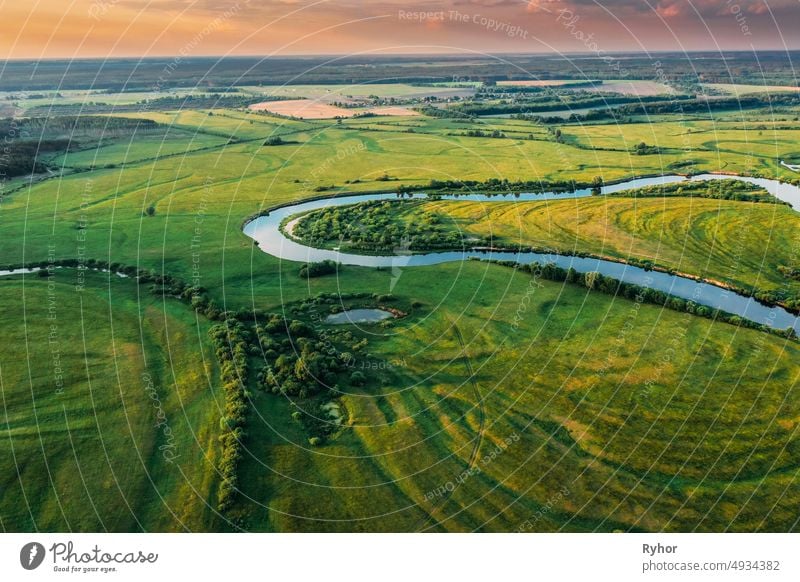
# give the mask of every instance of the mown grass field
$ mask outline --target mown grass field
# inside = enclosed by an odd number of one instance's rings
[[[0,517],[3,531],[202,531],[222,526],[212,504],[216,487],[217,425],[220,414],[216,360],[204,341],[208,326],[183,305],[139,294],[134,282],[92,273],[86,275],[85,292],[76,292],[77,271],[58,270],[51,280],[32,275],[4,276],[0,282],[0,306],[5,346],[0,358],[0,379],[2,383],[2,414],[0,418]]]
[[[449,200],[410,204],[398,207],[397,221],[404,224],[420,224],[428,214],[437,214],[446,228],[470,236],[490,237],[497,245],[530,246],[568,252],[588,253],[622,259],[646,260],[666,268],[746,289],[782,290],[797,294],[800,290],[800,282],[785,277],[778,268],[796,262],[800,217],[797,212],[784,205],[676,197],[634,199],[609,196],[567,200],[532,202],[501,201],[488,203]]]
[[[792,178],[777,160],[795,150],[800,126],[788,119],[768,130],[698,119],[653,124],[564,126],[562,144],[538,124],[516,120],[479,120],[473,125],[428,118],[369,118],[336,122],[297,122],[239,110],[138,113],[179,130],[164,152],[158,139],[127,145],[124,139],[97,150],[98,158],[119,167],[70,172],[5,195],[0,208],[0,265],[84,256],[150,269],[201,283],[222,309],[282,311],[286,305],[322,292],[390,292],[423,305],[389,329],[368,330],[370,355],[404,363],[371,375],[367,385],[342,399],[352,425],[323,447],[311,447],[283,398],[255,391],[240,476],[242,495],[236,510],[248,529],[276,531],[335,530],[512,530],[535,518],[534,530],[796,530],[797,344],[772,336],[549,283],[531,290],[529,279],[501,267],[470,263],[390,272],[346,267],[337,275],[308,280],[298,278],[298,265],[265,255],[240,230],[245,218],[280,203],[342,191],[388,190],[446,179],[607,180],[663,172],[671,164],[694,160],[696,170],[759,171]],[[9,530],[229,529],[213,512],[220,392],[203,325],[185,304],[157,301],[131,282],[97,276],[86,285],[92,320],[87,320],[69,283],[57,284],[60,341],[68,364],[69,388],[56,398],[47,370],[46,283],[38,278],[0,278],[1,320],[10,342],[0,361],[6,415],[2,527]],[[666,201],[622,199],[484,207],[447,203],[466,229],[495,224],[505,237],[625,256],[651,256],[684,270],[767,286],[780,284],[770,269],[786,258],[796,220],[784,207],[670,198]],[[141,373],[156,377],[184,455],[176,466],[160,462],[151,406],[142,396]],[[471,461],[482,469],[444,498],[425,498],[466,470]],[[505,140],[462,136],[469,128],[505,131]],[[660,155],[635,155],[629,150],[641,141],[668,149]],[[519,438],[486,464],[481,459],[514,434]],[[95,152],[72,153],[76,167],[89,163]],[[275,134],[291,143],[263,146]],[[112,469],[127,478],[115,485]],[[556,509],[535,517],[548,503]],[[14,470],[27,458],[20,479]]]
[[[370,354],[388,361],[402,356],[402,364],[374,373],[367,387],[342,399],[353,427],[321,450],[310,447],[273,396],[258,396],[255,402],[261,418],[244,471],[251,527],[273,530],[312,531],[370,530],[515,531],[533,518],[535,531],[672,530],[723,531],[784,530],[796,528],[794,506],[800,494],[796,453],[798,346],[766,335],[552,283],[532,287],[530,276],[493,265],[442,265],[433,279],[424,268],[404,270],[393,293],[422,301],[424,308],[389,329],[372,328]],[[478,469],[459,484],[456,478],[467,470],[475,448]],[[447,499],[431,494],[450,482],[455,488]],[[469,358],[480,397],[476,399],[464,358]],[[466,355],[457,340],[455,325],[465,340]],[[554,507],[536,518],[549,501]]]

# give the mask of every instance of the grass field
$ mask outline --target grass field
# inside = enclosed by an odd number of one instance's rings
[[[61,256],[75,255],[75,224],[84,217],[88,222],[88,256],[160,268],[188,279],[191,272],[190,241],[195,234],[197,213],[203,213],[199,251],[205,285],[220,294],[224,281],[245,283],[246,290],[229,284],[227,292],[240,299],[249,300],[251,283],[255,289],[273,278],[277,264],[253,248],[251,241],[240,232],[241,220],[265,207],[312,195],[317,186],[362,191],[426,184],[432,179],[575,179],[589,182],[598,174],[608,181],[633,175],[660,173],[672,162],[694,160],[696,170],[746,171],[755,167],[786,178],[796,177],[789,169],[779,169],[774,155],[796,149],[797,130],[774,129],[757,140],[759,130],[723,129],[715,132],[711,123],[695,121],[691,133],[679,123],[586,126],[564,128],[566,143],[554,143],[540,127],[528,123],[535,140],[474,138],[450,134],[466,129],[446,120],[425,121],[410,134],[404,124],[380,118],[350,121],[341,127],[326,123],[291,122],[263,116],[264,125],[242,112],[209,115],[196,111],[177,114],[163,113],[141,114],[182,128],[222,135],[240,136],[251,142],[231,143],[187,155],[159,157],[156,148],[151,159],[116,169],[102,169],[38,183],[7,198],[2,205],[6,219],[0,226],[0,255],[7,264],[45,258],[48,244],[55,244]],[[705,142],[724,146],[658,155],[636,155],[628,150],[641,141],[677,150],[686,136],[700,148]],[[264,148],[260,139],[287,134],[299,143]],[[506,130],[526,131],[522,121],[504,121],[497,126]],[[269,293],[257,294],[266,304],[279,302]],[[143,218],[142,213],[152,203],[157,215]],[[619,150],[586,150],[595,144]],[[387,183],[377,180],[386,172],[393,180]],[[194,136],[189,131],[187,141],[187,150]],[[91,160],[91,151],[80,155]]]
[[[322,449],[309,448],[274,397],[259,396],[255,402],[262,419],[243,472],[250,528],[271,530],[322,531],[362,530],[515,531],[533,519],[537,531],[687,530],[783,530],[796,528],[793,506],[800,495],[797,467],[792,458],[797,447],[797,346],[769,336],[622,300],[612,301],[582,289],[550,283],[531,287],[530,277],[500,267],[469,263],[439,266],[435,278],[425,268],[404,270],[393,292],[423,302],[424,308],[389,329],[372,328],[369,349],[373,357],[390,360],[402,355],[402,364],[373,374],[368,386],[342,399],[353,427]],[[448,498],[432,493],[450,483],[455,489]],[[457,482],[472,460],[478,470]],[[465,349],[459,344],[456,328],[465,341]],[[477,390],[471,384],[468,358]],[[553,508],[536,517],[549,502]],[[391,274],[384,273],[385,290]]]
[[[126,140],[115,140],[104,146],[76,150],[52,158],[51,163],[57,166],[83,168],[113,164],[137,163],[150,159],[173,155],[185,155],[193,151],[222,145],[228,142],[225,138],[203,133],[190,133],[177,129],[170,129],[161,135],[133,136]]]
[[[660,155],[643,156],[660,167],[660,172],[667,172],[679,161],[693,160],[698,168],[713,168],[717,171],[751,174],[762,172],[790,178],[791,174],[788,170],[775,172],[780,159],[786,159],[797,153],[797,141],[800,137],[800,128],[794,122],[791,130],[784,125],[779,129],[766,125],[756,119],[749,120],[735,119],[728,123],[721,123],[715,120],[705,121],[662,122],[649,124],[616,125],[612,124],[596,125],[589,124],[564,129],[565,141],[571,145],[588,148],[587,161],[592,160],[598,155],[593,149],[628,151],[641,142],[663,148]]]
[[[94,150],[67,153],[64,174],[29,184],[19,178],[6,185],[0,224],[0,265],[85,256],[199,281],[221,309],[285,312],[298,301],[322,293],[390,293],[419,307],[387,328],[366,328],[369,356],[394,365],[371,374],[368,383],[341,398],[349,426],[324,446],[311,447],[288,399],[253,390],[236,513],[248,529],[272,531],[339,530],[514,530],[532,521],[532,530],[797,530],[797,344],[768,335],[552,283],[532,286],[528,277],[500,267],[473,263],[391,271],[345,267],[338,275],[301,280],[297,265],[265,255],[240,231],[244,219],[277,204],[344,191],[390,190],[442,180],[608,180],[663,172],[691,160],[693,169],[797,177],[777,162],[796,157],[800,125],[789,112],[779,121],[764,110],[744,121],[734,111],[715,120],[660,118],[651,123],[565,125],[557,128],[526,121],[375,117],[333,121],[292,121],[253,111],[216,109],[130,113],[164,123],[170,139],[115,139]],[[214,514],[221,391],[205,324],[184,303],[157,300],[132,281],[95,274],[82,295],[75,294],[69,271],[58,271],[55,286],[59,342],[68,379],[63,394],[54,395],[46,314],[50,291],[42,278],[0,277],[0,317],[9,340],[0,361],[4,406],[2,526],[6,530],[131,530],[228,529]],[[797,219],[786,207],[683,198],[665,200],[609,198],[552,203],[474,205],[464,202],[437,204],[465,229],[489,230],[505,239],[614,255],[646,257],[696,274],[771,288],[778,287],[775,266],[792,260]],[[146,372],[155,380],[182,455],[178,464],[165,464],[141,377]],[[464,483],[446,495],[431,494],[471,469]],[[658,155],[635,155],[633,147],[642,141],[663,149]],[[467,129],[496,130],[505,138],[467,137]],[[283,145],[264,145],[279,134]]]
[[[181,304],[140,295],[132,281],[95,273],[86,274],[84,292],[76,292],[77,271],[58,270],[50,280],[33,275],[4,277],[0,283],[0,304],[6,347],[0,357],[2,392],[0,455],[3,476],[0,497],[1,528],[6,531],[197,531],[218,528],[224,524],[214,513],[216,439],[219,414],[216,360],[204,340],[209,326]]]

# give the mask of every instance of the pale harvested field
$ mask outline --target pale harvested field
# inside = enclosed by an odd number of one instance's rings
[[[387,106],[383,107],[379,107],[369,108],[368,111],[375,114],[379,115],[392,116],[404,116],[417,115],[417,113],[409,108],[398,106]]]
[[[599,92],[603,92],[642,96],[650,96],[664,94],[672,94],[676,92],[673,89],[666,85],[658,82],[645,80],[610,80],[597,85],[591,90]]]
[[[388,116],[402,116],[417,115],[413,110],[404,107],[394,106],[378,107],[359,109],[347,109],[307,99],[299,100],[271,101],[250,105],[249,109],[256,111],[266,111],[276,114],[306,119],[329,119],[338,117],[347,118],[353,117],[361,113],[371,113]]]
[[[784,86],[754,85],[737,84],[704,84],[703,86],[730,94],[736,96],[764,93],[774,93],[800,91],[800,87]]]

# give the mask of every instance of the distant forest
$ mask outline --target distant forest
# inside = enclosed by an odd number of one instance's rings
[[[254,57],[203,58],[93,59],[82,60],[4,61],[0,77],[0,90],[7,91],[93,88],[120,91],[138,91],[191,86],[217,88],[238,85],[279,84],[328,84],[386,82],[422,83],[460,81],[494,81],[532,79],[649,79],[673,82],[748,83],[779,85],[797,85],[792,63],[800,60],[800,52],[765,51],[756,53],[736,52],[661,53],[649,56],[639,53],[613,55],[624,65],[624,74],[608,65],[607,59],[591,55],[503,55],[502,60],[488,57],[442,55],[432,56],[353,56],[258,58]],[[531,71],[529,76],[520,71]]]
[[[152,120],[86,116],[77,117],[63,116],[61,117],[39,117],[16,119],[0,119],[0,141],[3,145],[0,151],[0,179],[4,179],[48,171],[47,164],[40,159],[43,154],[53,154],[85,147],[89,144],[97,145],[101,140],[134,133],[150,133],[160,130],[161,126]]]

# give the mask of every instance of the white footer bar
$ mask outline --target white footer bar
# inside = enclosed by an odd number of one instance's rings
[[[439,579],[464,581],[519,580],[721,580],[800,580],[800,536],[787,534],[451,534],[5,534],[0,537],[0,580],[148,580],[168,580],[170,576],[196,575],[203,580],[244,580],[236,576],[264,575],[264,579],[284,582],[293,580],[337,582],[383,581],[424,582]]]

